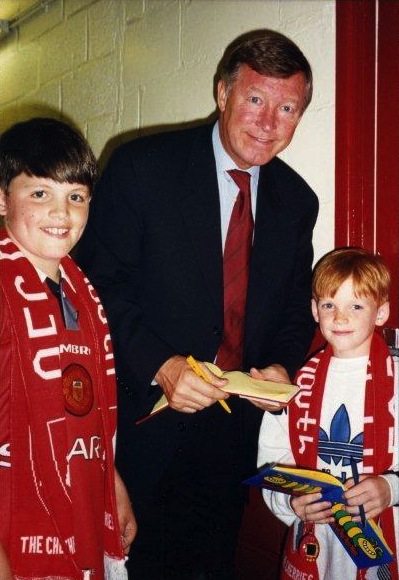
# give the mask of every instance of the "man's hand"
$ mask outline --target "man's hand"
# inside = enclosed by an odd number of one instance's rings
[[[119,525],[124,553],[127,555],[130,549],[130,547],[137,533],[137,525],[128,494],[124,484],[118,472],[115,467],[115,488],[117,509]]]
[[[176,355],[167,360],[159,370],[154,378],[164,391],[170,407],[178,411],[188,413],[193,413],[210,406],[220,399],[227,399],[229,395],[220,389],[227,384],[227,380],[216,377],[203,363],[199,363],[209,378],[209,382],[198,377],[191,368],[183,356]]]
[[[264,380],[283,383],[290,384],[291,382],[287,372],[282,365],[274,364],[262,369],[251,368],[250,373],[251,377],[258,380]],[[247,397],[246,398],[253,404],[263,410],[274,412],[279,411],[287,406],[287,404],[283,403],[267,401],[261,401],[258,399],[254,399]]]
[[[352,478],[347,481],[345,495],[348,505],[348,510],[354,517],[354,521],[360,521],[359,506],[363,505],[366,517],[366,519],[375,518],[390,505],[391,497],[390,487],[388,483],[383,477],[375,476],[360,475],[360,481],[357,485]]]

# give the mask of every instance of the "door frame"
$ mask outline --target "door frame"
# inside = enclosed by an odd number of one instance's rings
[[[398,310],[399,250],[399,0],[336,0],[336,154],[335,247],[351,245],[360,246],[380,254],[386,259],[392,274],[391,311],[387,326],[399,326]]]

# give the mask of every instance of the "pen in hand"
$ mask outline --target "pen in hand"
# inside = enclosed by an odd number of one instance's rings
[[[196,375],[204,380],[209,383],[209,379],[208,377],[196,360],[190,354],[186,359],[191,368],[195,373]],[[226,401],[222,399],[218,400],[218,401],[222,407],[223,407],[226,412],[231,413],[231,410]]]
[[[357,484],[358,484],[360,480],[356,462],[354,458],[352,456],[350,459],[353,479],[356,485]],[[359,505],[359,511],[361,519],[362,525],[365,526],[366,522],[365,512],[364,507],[363,505]]]

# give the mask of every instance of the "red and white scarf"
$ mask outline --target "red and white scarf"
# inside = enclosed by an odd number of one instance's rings
[[[89,537],[92,532],[103,541],[98,553],[90,562],[91,579],[100,580],[104,577],[104,553],[116,560],[124,560],[116,507],[112,440],[116,425],[116,397],[112,350],[107,322],[100,302],[92,286],[69,256],[61,260],[61,270],[68,282],[68,291],[80,307],[79,318],[80,331],[68,331],[64,327],[56,299],[42,282],[36,270],[2,229],[0,233],[0,286],[7,317],[11,320],[10,371],[11,385],[10,402],[11,504],[5,511],[7,522],[3,518],[4,533],[9,539],[8,551],[15,577],[42,579],[50,575],[60,579],[81,580],[83,574],[75,554],[85,552],[85,547],[79,552],[75,544],[75,534],[81,530]],[[93,431],[101,433],[87,453],[98,454],[83,477],[70,459],[72,441],[72,455],[85,454],[89,447],[85,441]],[[92,492],[102,499],[103,508],[97,522],[90,521],[84,508],[79,515],[79,522],[73,521],[73,505],[85,506]],[[84,366],[74,363],[76,349],[81,349],[81,343],[89,353]],[[89,482],[93,489],[86,487],[92,468],[97,479]],[[101,454],[95,445],[101,439]]]
[[[399,442],[395,442],[393,405],[394,397],[394,377],[393,360],[384,341],[378,334],[374,332],[367,369],[367,379],[365,392],[363,466],[363,472],[369,474],[382,474],[393,467],[394,460],[394,446]],[[325,350],[318,353],[298,372],[295,382],[302,390],[290,406],[289,411],[289,428],[291,448],[297,467],[316,468],[317,462],[318,443],[321,409],[326,378],[333,349],[328,345]],[[393,513],[392,508],[388,508],[379,516],[378,521],[387,542],[391,549],[395,548],[395,539]],[[398,573],[397,560],[390,565],[392,579],[399,578]],[[363,571],[358,570],[358,579],[362,578]]]

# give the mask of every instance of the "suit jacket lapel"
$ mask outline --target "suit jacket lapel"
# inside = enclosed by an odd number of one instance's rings
[[[257,197],[257,201],[254,242],[251,257],[249,282],[247,296],[246,325],[246,341],[250,338],[260,320],[266,320],[260,315],[270,298],[273,278],[279,270],[279,265],[284,258],[284,244],[279,243],[284,239],[284,231],[286,227],[286,209],[279,194],[273,173],[273,160],[270,163],[260,169]]]
[[[223,270],[219,195],[215,161],[212,144],[212,126],[206,131],[200,132],[194,144],[192,155],[186,168],[182,168],[182,194],[179,204],[183,219],[187,226],[188,237],[187,242],[193,244],[193,259],[197,264],[203,274],[206,286],[213,297],[218,309],[223,308]]]

